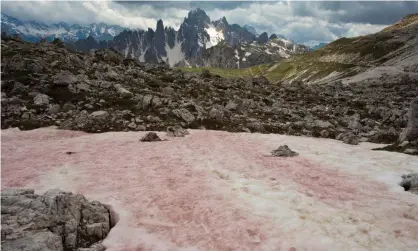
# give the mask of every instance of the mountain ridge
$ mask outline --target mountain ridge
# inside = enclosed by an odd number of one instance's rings
[[[244,27],[237,24],[229,24],[225,17],[212,21],[205,11],[198,8],[190,11],[177,31],[170,27],[165,27],[162,19],[158,20],[155,31],[149,27],[147,31],[139,30],[126,30],[115,36],[113,40],[109,41],[94,41],[90,38],[78,41],[68,45],[75,50],[87,52],[92,49],[105,48],[113,48],[121,52],[125,57],[137,59],[141,62],[154,63],[166,62],[171,66],[200,66],[215,65],[209,62],[217,61],[218,56],[214,58],[210,55],[219,55],[225,49],[231,51],[223,46],[226,45],[232,48],[242,48],[242,46],[255,42],[262,47],[270,41],[275,40],[282,40],[277,44],[283,44],[281,51],[260,49],[256,60],[249,60],[241,64],[247,67],[263,62],[273,62],[288,57],[294,53],[294,51],[303,52],[309,51],[308,47],[301,45],[294,45],[299,49],[295,50],[289,50],[286,48],[287,44],[293,44],[290,40],[284,39],[282,35],[270,34],[270,38],[266,32],[261,33],[258,37]],[[228,57],[220,60],[224,64],[217,64],[214,66],[229,68],[239,68],[239,63],[235,62],[236,56],[231,53],[227,53]]]
[[[81,39],[86,39],[90,36],[94,37],[97,40],[110,40],[126,28],[116,25],[109,25],[103,22],[86,25],[83,26],[78,24],[74,24],[70,25],[64,22],[54,23],[49,25],[42,22],[34,21],[23,21],[8,15],[2,12],[1,15],[1,31],[10,34],[19,34],[26,41],[35,42],[39,42],[42,38],[51,41],[58,37],[65,42],[75,41]]]

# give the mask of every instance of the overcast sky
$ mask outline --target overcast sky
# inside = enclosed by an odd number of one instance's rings
[[[356,36],[376,32],[395,22],[407,14],[418,13],[418,2],[412,1],[397,2],[393,1],[378,2],[330,1],[322,2],[316,1],[305,2],[297,1],[260,1],[254,2],[222,1],[199,2],[193,1],[182,2],[176,1],[144,1],[140,2],[136,1],[125,2],[105,1],[84,2],[80,1],[73,2],[59,1],[33,1],[29,2],[15,1],[1,1],[2,12],[23,20],[34,20],[49,23],[66,22],[72,24],[89,24],[95,22],[104,22],[110,24],[117,24],[125,27],[146,29],[150,27],[155,29],[156,21],[161,18],[166,26],[171,26],[177,29],[189,11],[198,7],[206,11],[211,20],[216,20],[225,16],[229,23],[235,23],[241,25],[247,24],[255,27],[259,33],[266,31],[270,34],[274,33],[281,34],[297,42],[310,45],[320,42],[329,42],[341,37]]]

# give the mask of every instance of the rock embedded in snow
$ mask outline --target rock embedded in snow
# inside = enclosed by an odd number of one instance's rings
[[[347,133],[342,133],[337,136],[336,139],[339,140],[340,140],[347,144],[354,145],[358,145],[358,142],[359,144],[358,138],[354,133],[350,132],[345,132]]]
[[[171,126],[167,127],[167,136],[172,137],[183,137],[189,134],[189,132],[185,129],[184,129],[179,125],[175,125],[177,126]]]
[[[330,135],[328,130],[325,129],[320,132],[321,137],[326,138],[330,137],[328,136]]]
[[[403,179],[400,184],[405,190],[418,195],[418,173],[410,173],[412,174],[402,175],[402,177]]]
[[[152,132],[147,133],[144,137],[142,137],[140,141],[145,142],[150,142],[161,141],[161,140],[157,134],[158,133]]]
[[[280,146],[276,149],[271,152],[272,156],[277,157],[294,157],[299,155],[298,153],[293,151],[286,145],[281,145],[283,146]]]
[[[86,200],[83,195],[60,191],[57,189],[49,190],[42,195],[36,195],[32,189],[2,188],[1,197],[1,202],[2,250],[8,251],[17,250],[27,251],[38,250],[52,251],[61,250],[78,250],[78,248],[88,248],[92,245],[102,240],[106,237],[110,230],[111,215],[109,209],[104,205],[96,201],[91,202]]]

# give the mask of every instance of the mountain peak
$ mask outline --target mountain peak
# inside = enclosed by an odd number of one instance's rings
[[[221,21],[227,25],[228,24],[227,20],[225,16],[224,15],[221,19]]]
[[[203,27],[211,21],[209,17],[210,16],[207,16],[206,12],[200,9],[201,8],[196,8],[198,9],[193,10],[188,13],[188,17],[184,20],[184,23],[191,26]]]
[[[396,29],[400,29],[408,26],[415,23],[418,23],[418,13],[413,13],[415,14],[410,14],[404,17],[396,23],[382,30],[384,31],[388,31]]]
[[[192,18],[209,18],[204,10],[203,10],[199,8],[198,8],[194,10],[192,10],[188,13],[188,17],[189,19]]]

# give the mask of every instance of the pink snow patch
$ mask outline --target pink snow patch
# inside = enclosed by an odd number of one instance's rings
[[[398,160],[395,172],[417,169],[418,161],[415,157],[381,152],[373,152],[359,147],[355,148],[335,141],[276,135],[242,134],[194,130],[186,138],[173,138],[160,142],[139,142],[145,132],[126,132],[95,134],[50,129],[45,128],[31,131],[2,131],[2,188],[11,186],[30,187],[41,191],[56,188],[82,193],[89,199],[95,199],[112,206],[120,219],[103,243],[110,250],[327,250],[331,249],[370,250],[416,250],[418,246],[418,196],[403,192],[396,184],[386,183],[370,174],[375,173],[396,177],[391,161]],[[268,156],[270,151],[278,147],[284,140],[292,150],[299,152],[300,156],[292,158],[277,158]],[[332,151],[319,154],[313,154],[326,148],[328,144],[335,144]],[[347,167],[346,163],[366,163],[364,168]],[[345,155],[351,152],[351,160],[337,158]]]

